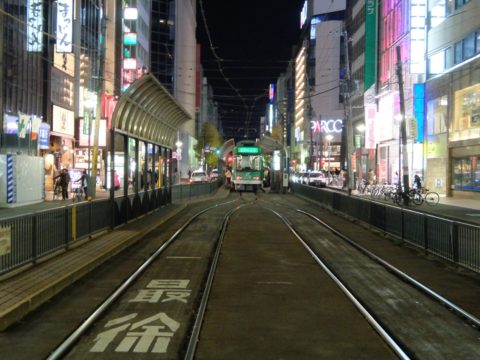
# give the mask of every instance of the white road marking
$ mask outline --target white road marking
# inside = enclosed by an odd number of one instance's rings
[[[290,282],[274,281],[269,281],[271,282],[265,281],[261,281],[263,282],[257,282],[257,284],[264,285],[291,285],[294,283]]]

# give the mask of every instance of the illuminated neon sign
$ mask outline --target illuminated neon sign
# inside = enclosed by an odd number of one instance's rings
[[[269,85],[269,100],[270,104],[273,104],[273,102],[275,94],[275,83],[274,85],[273,83]]]
[[[260,148],[255,146],[256,147],[250,147],[240,146],[235,149],[235,154],[260,154]]]
[[[335,120],[317,120],[311,121],[311,128],[314,133],[327,133],[325,134],[334,133],[340,133],[342,132],[343,124],[343,120],[341,119],[337,119]]]
[[[124,39],[123,41],[124,45],[136,45],[137,43],[137,34],[135,33],[124,33]]]
[[[124,19],[127,20],[137,20],[138,16],[138,12],[137,8],[124,8]]]

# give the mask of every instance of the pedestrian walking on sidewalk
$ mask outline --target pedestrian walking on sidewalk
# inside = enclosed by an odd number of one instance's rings
[[[62,190],[62,199],[64,200],[68,199],[68,186],[70,182],[70,177],[67,169],[65,168],[64,168],[59,175],[54,178],[54,180],[59,179],[60,186]]]
[[[86,170],[83,170],[83,172],[79,180],[75,181],[80,183],[83,190],[84,196],[86,201],[88,198],[88,185],[90,177],[88,175]]]

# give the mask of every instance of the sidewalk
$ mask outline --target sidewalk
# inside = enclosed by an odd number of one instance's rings
[[[443,196],[440,196],[440,200],[439,203],[451,206],[466,208],[467,208],[474,210],[480,210],[480,202],[479,200],[469,199],[455,198]]]
[[[85,242],[81,245],[35,265],[29,265],[13,274],[7,274],[0,281],[0,332],[26,315],[44,303],[112,257],[128,247],[133,245],[150,232],[176,215],[188,206],[188,204],[169,204],[140,218],[103,235]],[[207,200],[227,198],[229,191],[221,187],[213,195],[189,202],[192,203],[199,202]],[[31,207],[28,211],[36,211]],[[42,204],[36,204],[40,209]]]
[[[444,205],[452,206],[461,208],[465,208],[475,210],[480,210],[480,201],[473,199],[453,197],[448,197],[444,195],[440,195],[439,204]],[[366,198],[370,198],[370,194],[359,194],[357,190],[352,191],[352,195]],[[344,191],[342,189],[334,187],[329,188],[340,191]]]

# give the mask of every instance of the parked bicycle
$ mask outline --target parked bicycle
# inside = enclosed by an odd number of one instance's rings
[[[424,201],[427,205],[431,206],[436,206],[439,202],[439,195],[437,192],[431,191],[428,189],[423,187],[420,189],[412,188],[410,191],[410,196],[412,200],[415,205],[420,205],[424,203]]]
[[[57,178],[54,183],[53,200],[60,199],[62,198],[62,188],[60,184],[60,178]]]
[[[73,191],[74,200],[77,202],[82,201],[83,193],[83,191],[81,187],[75,187]]]

